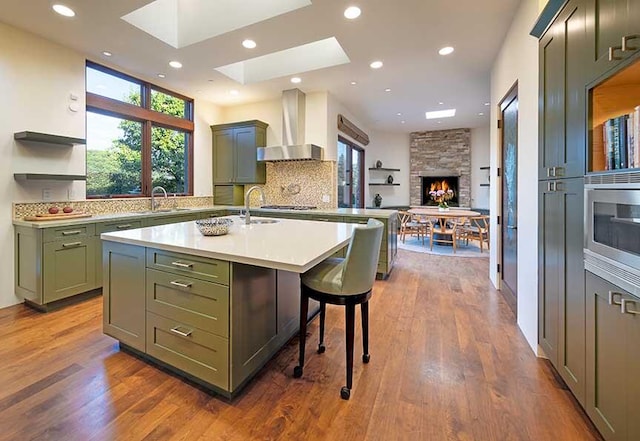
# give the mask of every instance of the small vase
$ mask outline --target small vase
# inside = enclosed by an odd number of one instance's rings
[[[379,195],[381,194],[376,194],[374,198],[374,204],[376,208],[377,208],[381,207],[382,199],[383,198]]]
[[[387,182],[388,184],[392,184],[394,180],[392,175],[389,175],[387,178]]]
[[[377,159],[375,166],[377,168],[381,168],[382,166],[382,161],[378,160]]]

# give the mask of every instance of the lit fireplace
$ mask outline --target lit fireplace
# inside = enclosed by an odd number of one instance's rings
[[[433,200],[430,194],[431,191],[444,190],[442,191],[453,190],[453,197],[448,201],[448,205],[453,206],[459,206],[458,189],[458,182],[459,178],[456,176],[422,176],[421,178],[422,182],[421,205],[438,205],[436,201]]]

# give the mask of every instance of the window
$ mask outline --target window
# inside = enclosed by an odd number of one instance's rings
[[[87,61],[86,75],[87,79],[87,198],[132,197],[149,196],[154,186],[163,186],[167,192],[182,195],[193,195],[193,100]]]
[[[339,136],[338,145],[338,204],[339,208],[364,208],[364,150],[360,147]]]

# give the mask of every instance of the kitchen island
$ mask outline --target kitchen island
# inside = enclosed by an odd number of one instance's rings
[[[118,340],[122,348],[169,369],[227,397],[233,397],[246,383],[296,332],[299,326],[300,274],[344,248],[348,243],[356,224],[282,219],[247,225],[237,215],[228,235],[208,238],[200,234],[193,221],[102,234],[104,332]]]

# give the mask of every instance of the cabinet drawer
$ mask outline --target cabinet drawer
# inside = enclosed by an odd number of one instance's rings
[[[229,285],[229,263],[225,261],[210,259],[153,249],[147,248],[146,255],[147,267],[171,272],[175,274],[189,276],[200,279],[225,285]]]
[[[142,228],[142,220],[123,220],[116,222],[100,223],[96,225],[96,233],[98,236],[103,233],[126,230],[131,229]]]
[[[150,269],[146,269],[146,309],[159,315],[185,323],[226,338],[229,333],[229,287],[188,277],[179,276],[174,274]]]
[[[77,238],[82,238],[95,235],[95,224],[82,224],[82,225],[51,228],[44,229],[44,242],[50,242],[55,240]]]
[[[228,340],[184,323],[159,316],[151,312],[146,313],[146,350],[147,354],[217,387],[225,390],[229,390],[229,359]]]

